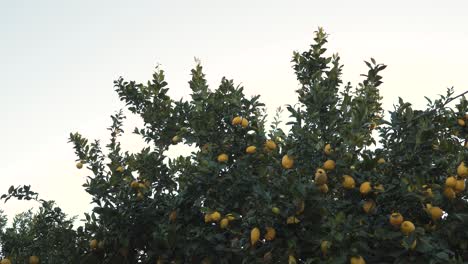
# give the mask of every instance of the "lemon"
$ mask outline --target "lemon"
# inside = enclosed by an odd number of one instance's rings
[[[323,255],[326,256],[329,248],[330,248],[331,244],[329,241],[323,240],[320,245],[320,248]]]
[[[175,144],[179,143],[181,139],[180,137],[176,135],[176,137],[175,135],[172,139],[172,143]]]
[[[235,125],[240,125],[242,121],[242,118],[238,116],[236,118],[235,116],[232,120],[232,125],[237,126]]]
[[[461,180],[457,180],[455,185],[454,190],[457,193],[459,193],[465,190],[465,180],[463,179],[459,179]]]
[[[37,256],[33,255],[34,256],[30,256],[29,259],[29,264],[39,264],[39,258]]]
[[[371,184],[370,182],[365,182],[360,185],[360,193],[364,195],[366,195],[371,192],[372,189]]]
[[[91,250],[93,250],[97,249],[98,245],[98,241],[96,239],[92,239],[89,243],[89,246]]]
[[[256,244],[258,241],[260,237],[260,230],[256,227],[252,229],[250,235],[251,244],[252,246]]]
[[[276,230],[272,227],[266,227],[266,231],[265,238],[267,241],[271,241],[275,239],[276,235]]]
[[[230,213],[226,215],[226,217],[228,220],[229,221],[234,221],[235,219],[234,215]]]
[[[136,199],[138,200],[136,201],[140,201],[144,199],[144,196],[142,192],[138,191]]]
[[[277,215],[280,213],[280,209],[277,207],[273,207],[272,210],[273,213]]]
[[[326,160],[328,161],[325,161],[322,167],[323,167],[323,169],[327,170],[331,170],[335,169],[336,166],[335,161],[331,160]]]
[[[403,221],[400,227],[402,233],[406,235],[408,235],[413,232],[414,232],[415,228],[414,224],[410,221]]]
[[[322,185],[328,182],[326,181],[328,180],[327,175],[322,169],[318,169],[316,173],[315,174],[315,178],[314,180],[316,185]]]
[[[288,155],[284,155],[282,159],[282,164],[283,168],[287,169],[291,169],[292,168],[294,164],[294,160],[290,157]]]
[[[171,223],[172,222],[176,221],[177,217],[177,213],[176,211],[172,211],[169,215],[169,219]]]
[[[291,216],[287,218],[287,224],[296,224],[300,222],[300,220],[294,216]]]
[[[76,162],[76,166],[78,169],[82,169],[83,167],[83,163],[79,162],[77,164]]]
[[[212,221],[218,222],[221,218],[221,214],[218,212],[216,211],[212,213],[211,216]]]
[[[354,256],[350,258],[350,264],[364,264],[366,263],[364,259],[363,260],[362,256]]]
[[[445,185],[448,187],[454,188],[457,182],[456,178],[454,176],[450,176],[446,178]]]
[[[403,216],[399,213],[392,213],[389,220],[391,225],[395,227],[399,227],[404,220]]]
[[[229,223],[229,219],[227,218],[223,218],[220,222],[220,227],[221,229],[225,229],[227,228]]]
[[[135,181],[132,181],[130,185],[131,187],[131,188],[135,189],[139,188],[139,182],[134,180]]]
[[[120,173],[124,171],[124,168],[122,166],[118,166],[116,170],[116,171]]]
[[[265,148],[269,150],[275,150],[277,147],[276,143],[272,140],[267,140],[265,143]]]
[[[250,154],[254,154],[256,151],[256,147],[254,146],[250,146],[246,148],[246,153]]]
[[[209,222],[213,221],[211,215],[212,214],[205,214],[204,219],[205,223],[209,223]]]
[[[348,175],[345,175],[343,176],[343,180],[342,184],[345,189],[351,189],[355,188],[355,182],[354,178]]]
[[[435,221],[440,219],[441,218],[443,214],[443,210],[441,208],[437,207],[430,207],[429,210],[429,212],[431,216],[432,220],[434,220]]]
[[[296,258],[292,255],[289,255],[288,260],[288,264],[297,264]]]
[[[245,118],[242,118],[241,125],[244,129],[245,128],[249,125],[249,121]]]
[[[464,178],[468,177],[468,167],[466,166],[464,162],[461,162],[457,168],[457,172],[458,176],[462,177],[463,178]]]
[[[464,127],[466,124],[464,120],[462,119],[457,119],[457,124],[460,126]]]
[[[298,215],[303,213],[305,208],[305,203],[302,199],[298,205],[299,208],[297,212],[295,213]]]
[[[454,199],[456,196],[456,194],[453,188],[447,187],[446,187],[443,192],[444,196],[449,199]]]
[[[367,200],[369,201],[365,201],[363,205],[363,209],[367,214],[371,213],[374,209],[376,205],[374,201],[372,200]]]
[[[2,260],[1,259],[0,264],[11,264],[11,261],[8,259],[6,258]]]
[[[327,184],[324,184],[319,186],[319,190],[323,193],[327,193],[329,190],[329,188]]]
[[[217,160],[219,163],[223,163],[228,161],[228,159],[229,159],[227,154],[221,153],[223,154],[218,155]]]
[[[324,148],[324,152],[326,155],[330,155],[333,151],[331,146],[330,144],[326,144]]]
[[[379,158],[377,161],[378,164],[383,164],[387,161],[383,158]]]

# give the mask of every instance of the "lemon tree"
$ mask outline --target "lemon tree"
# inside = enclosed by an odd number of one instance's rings
[[[269,125],[264,106],[259,96],[247,97],[241,87],[225,77],[216,89],[210,89],[201,65],[197,63],[191,74],[189,100],[175,100],[168,95],[169,87],[162,70],[157,68],[150,81],[142,83],[120,79],[115,81],[115,89],[130,113],[141,117],[143,125],[132,130],[147,143],[137,154],[122,150],[120,142],[125,118],[123,110],[113,115],[109,143],[103,146],[100,141],[90,141],[78,133],[69,134],[77,156],[77,169],[86,169],[91,173],[83,187],[93,198],[94,209],[85,215],[85,224],[76,230],[69,226],[63,227],[70,232],[69,254],[82,263],[350,263],[463,263],[468,261],[468,207],[466,197],[465,180],[468,176],[467,125],[468,102],[463,95],[455,95],[452,88],[435,100],[427,99],[427,108],[418,111],[402,99],[384,117],[379,90],[382,81],[381,72],[387,67],[371,59],[365,62],[368,68],[360,83],[354,86],[341,80],[343,67],[337,54],[326,55],[327,34],[320,28],[315,34],[314,43],[305,52],[295,52],[292,59],[293,69],[300,85],[297,90],[298,102],[285,107],[291,118],[284,124],[280,121],[280,110]],[[48,251],[31,251],[39,242],[33,241],[28,249],[20,252],[10,247],[2,247],[3,255],[23,259],[35,256],[41,259],[54,254]],[[167,157],[170,146],[179,144],[190,145],[193,150],[189,155],[172,158]],[[4,198],[25,196],[13,189]],[[25,215],[25,226],[34,226],[30,215]],[[51,222],[42,228],[53,230]],[[2,241],[6,246],[12,238]],[[27,247],[19,242],[17,247]]]

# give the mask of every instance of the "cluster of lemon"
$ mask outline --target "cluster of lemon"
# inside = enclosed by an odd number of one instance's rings
[[[235,216],[231,213],[225,215],[225,217],[221,217],[223,216],[217,211],[216,211],[209,213],[205,214],[204,219],[205,223],[215,223],[219,222],[219,225],[221,229],[225,229],[228,228],[230,222],[234,221],[236,220]]]
[[[140,201],[144,199],[144,192],[149,189],[150,185],[151,185],[150,181],[147,180],[142,182],[142,181],[133,180],[130,184],[130,187],[136,191],[136,197],[137,201]]]
[[[447,177],[445,183],[445,187],[443,193],[448,199],[453,199],[457,196],[455,195],[462,192],[465,190],[465,180],[468,176],[468,168],[465,164],[464,162],[461,162],[457,168],[457,176],[451,176]]]
[[[34,255],[33,255],[29,257],[29,262],[27,263],[32,264],[39,264],[39,257],[38,257]],[[12,263],[10,259],[6,258],[5,258],[0,261],[0,264],[10,264]]]

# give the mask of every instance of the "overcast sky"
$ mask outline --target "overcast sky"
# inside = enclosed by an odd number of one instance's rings
[[[423,96],[434,97],[453,85],[458,94],[468,89],[468,21],[466,1],[293,1],[252,0],[222,1],[103,1],[43,1],[0,0],[0,174],[1,180],[0,193],[5,193],[10,185],[29,184],[45,199],[55,200],[70,215],[80,215],[91,208],[89,197],[81,186],[89,173],[75,168],[75,157],[72,147],[67,141],[69,132],[78,131],[90,139],[108,139],[106,127],[111,124],[108,116],[124,106],[113,89],[113,81],[120,76],[142,82],[150,78],[155,66],[159,63],[166,72],[172,95],[176,98],[189,95],[188,83],[195,56],[202,61],[211,87],[216,87],[223,75],[243,84],[248,95],[260,94],[271,114],[276,107],[297,102],[294,90],[298,87],[290,62],[293,50],[305,50],[312,41],[314,31],[321,25],[330,34],[328,47],[331,52],[339,52],[344,64],[344,80],[357,84],[367,67],[363,62],[371,57],[389,66],[385,71],[381,93],[384,97],[384,108],[389,111],[400,96],[420,107],[425,105]],[[9,216],[34,206],[34,203],[10,201],[0,206]],[[124,137],[124,148],[135,151],[141,148],[141,142],[134,136]],[[125,123],[129,131],[139,121],[132,117]]]

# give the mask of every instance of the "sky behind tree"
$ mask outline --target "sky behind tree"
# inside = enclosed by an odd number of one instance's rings
[[[271,117],[277,107],[298,102],[294,91],[299,87],[290,64],[293,50],[305,50],[312,41],[314,31],[321,25],[330,35],[329,52],[339,52],[344,66],[344,81],[355,85],[363,79],[359,75],[367,70],[363,61],[372,58],[389,66],[383,73],[384,83],[381,87],[384,109],[390,111],[400,96],[419,107],[425,106],[424,95],[433,98],[453,86],[457,94],[467,90],[468,48],[468,5],[463,1],[394,1],[378,3],[374,1],[211,1],[23,1],[0,1],[0,53],[1,91],[0,167],[2,182],[0,193],[5,193],[10,185],[29,184],[44,199],[55,200],[68,214],[80,216],[90,208],[90,198],[81,186],[89,172],[75,169],[75,156],[71,145],[67,143],[68,133],[77,131],[90,139],[101,139],[105,145],[108,136],[109,116],[124,106],[113,89],[113,81],[119,77],[142,82],[150,79],[156,65],[164,69],[173,98],[187,97],[190,91],[187,83],[195,57],[201,60],[211,88],[217,87],[221,78],[225,76],[244,86],[247,95],[260,94]],[[10,201],[0,207],[10,216],[36,205],[31,202]],[[123,148],[137,152],[143,144],[134,134],[123,137]],[[130,115],[125,124],[127,133],[140,121]],[[185,151],[180,149],[173,151],[174,155]]]

